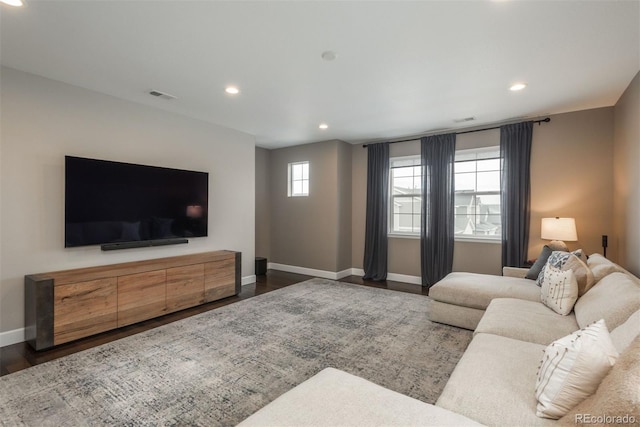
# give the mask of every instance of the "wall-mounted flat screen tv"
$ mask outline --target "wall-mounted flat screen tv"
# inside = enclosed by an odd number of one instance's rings
[[[124,242],[148,241],[207,236],[208,204],[208,173],[84,158],[65,156],[65,247],[71,247]]]

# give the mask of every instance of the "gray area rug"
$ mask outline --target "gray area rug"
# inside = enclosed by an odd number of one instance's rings
[[[471,339],[472,332],[430,322],[427,318],[430,300],[424,296],[342,283],[321,279],[313,279],[176,322],[0,378],[0,423],[7,425],[183,425],[228,426],[235,425],[277,397],[326,367],[334,367],[362,377],[385,387],[429,403],[434,403]]]

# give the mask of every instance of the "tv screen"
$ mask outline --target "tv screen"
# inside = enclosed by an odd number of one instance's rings
[[[208,202],[208,173],[67,156],[65,160],[65,247],[71,247],[122,242],[148,241],[164,239],[198,237],[207,236]]]

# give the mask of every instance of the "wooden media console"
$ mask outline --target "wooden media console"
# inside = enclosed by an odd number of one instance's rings
[[[57,345],[187,308],[238,294],[241,286],[241,252],[216,251],[204,253],[70,270],[29,275],[25,276],[25,338],[34,349],[39,350],[50,348]]]

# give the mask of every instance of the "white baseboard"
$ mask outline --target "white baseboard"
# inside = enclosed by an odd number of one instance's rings
[[[422,283],[420,276],[416,276],[394,273],[387,273],[387,280],[396,281],[405,283],[421,285]],[[359,268],[352,268],[352,275],[364,276],[364,270]]]
[[[256,275],[252,275],[248,276],[242,277],[241,281],[241,285],[244,286],[250,284],[252,284],[256,282]]]
[[[347,269],[337,272],[327,271],[275,263],[268,263],[268,269],[276,270],[312,276],[334,280],[338,280],[351,275],[364,276],[364,269],[354,268]],[[388,273],[387,278],[389,280],[413,284],[421,285],[421,277],[394,273]]]
[[[365,274],[363,269],[357,268],[353,268],[351,269],[352,275],[361,276],[361,278]]]
[[[270,269],[312,276],[334,280],[337,280],[351,275],[351,269],[346,269],[339,272],[334,272],[303,267],[294,266],[270,262],[267,266],[269,270]]]
[[[422,285],[422,281],[420,276],[416,276],[400,274],[396,273],[388,273],[387,276],[387,280],[395,281],[412,284],[421,285]]]
[[[22,328],[4,332],[0,332],[0,347],[2,347],[18,343],[25,341],[25,328]]]

